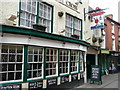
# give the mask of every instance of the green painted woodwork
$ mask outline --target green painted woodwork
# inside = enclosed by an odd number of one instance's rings
[[[24,67],[23,71],[24,69],[23,74],[23,82],[27,82],[27,72],[28,62],[27,64],[28,60],[28,46],[26,45],[24,45]]]
[[[45,80],[46,76],[46,48],[44,48],[44,59],[43,64],[44,62],[43,69],[43,77]]]
[[[18,34],[25,35],[29,35],[37,37],[50,39],[55,40],[66,42],[74,43],[83,45],[88,46],[90,46],[90,44],[84,41],[71,38],[67,37],[54,34],[50,34],[50,33],[43,32],[28,28],[18,27],[12,26],[2,25],[2,28],[0,28],[0,31],[7,33]]]

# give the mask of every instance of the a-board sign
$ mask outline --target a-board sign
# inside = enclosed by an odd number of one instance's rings
[[[30,82],[29,85],[29,90],[31,90],[38,89],[43,87],[43,81],[39,81],[35,82]]]
[[[71,75],[71,77],[72,81],[77,80],[78,80],[78,74],[75,74]]]
[[[16,84],[12,85],[2,86],[0,86],[0,90],[21,90],[21,84]]]
[[[52,85],[57,85],[57,78],[52,78],[54,79],[48,79],[47,81],[47,85],[48,87]]]
[[[61,79],[61,83],[69,82],[69,75],[65,76],[62,76]]]
[[[100,82],[101,80],[101,73],[100,66],[96,65],[92,65],[91,68],[91,81],[95,82],[94,81]]]

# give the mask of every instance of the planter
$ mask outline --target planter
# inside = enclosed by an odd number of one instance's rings
[[[33,24],[33,28],[40,31],[44,31],[45,33],[46,26],[39,24]]]
[[[64,13],[62,12],[58,12],[58,16],[61,17],[62,17]]]
[[[72,38],[79,39],[79,36],[77,35],[71,35]]]

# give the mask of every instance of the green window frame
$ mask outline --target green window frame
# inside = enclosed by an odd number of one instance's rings
[[[82,20],[67,13],[66,14],[66,19],[65,24],[65,28],[66,32],[65,30],[65,36],[70,37],[76,36],[77,39],[82,39]]]
[[[52,25],[53,21],[53,6],[50,5],[46,3],[44,3],[40,1],[34,0],[35,1],[31,0],[21,0],[19,6],[20,4],[20,8],[19,13],[20,13],[19,18],[19,25],[23,27],[33,28],[32,27],[32,25],[35,24],[40,24],[46,26],[46,28],[45,32],[52,33],[53,31],[53,23]]]

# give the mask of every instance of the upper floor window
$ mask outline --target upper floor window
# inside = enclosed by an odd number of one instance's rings
[[[65,36],[71,37],[74,36],[79,39],[81,36],[81,20],[72,16],[68,14],[66,14],[66,22],[65,29],[66,27]]]
[[[46,32],[51,32],[51,28],[52,16],[52,7],[46,4],[41,2],[37,2],[37,0],[21,0],[21,7],[20,11],[21,9],[20,18],[20,26],[28,27],[32,27],[33,24],[39,24],[47,26],[46,27]]]

